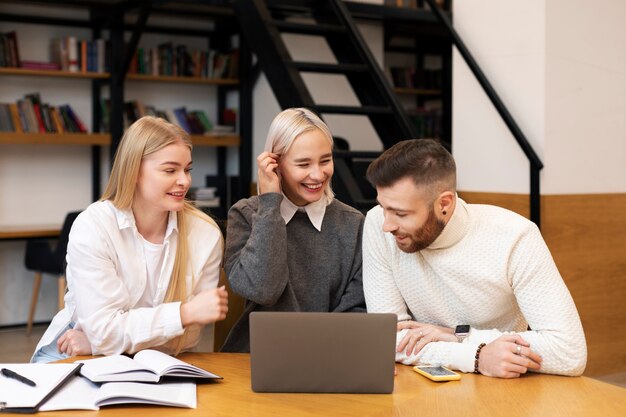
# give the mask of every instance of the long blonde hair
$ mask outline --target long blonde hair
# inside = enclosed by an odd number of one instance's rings
[[[132,209],[142,159],[147,156],[160,150],[171,144],[183,142],[191,151],[193,147],[190,137],[185,130],[160,118],[145,116],[136,121],[126,130],[118,147],[109,179],[101,199],[111,201],[119,210]],[[192,206],[189,202],[185,202],[182,210],[177,213],[178,241],[173,269],[164,302],[186,301],[188,297],[186,277],[190,256],[188,244],[187,216],[194,215],[206,221],[215,227],[219,233],[219,228],[214,220],[201,211]],[[178,338],[176,353],[178,355],[184,344],[186,330],[184,335]],[[196,277],[192,275],[192,289]]]
[[[296,139],[302,134],[316,129],[320,131],[329,142],[332,149],[334,145],[333,137],[327,125],[314,113],[310,110],[305,108],[290,108],[281,112],[275,117],[270,126],[267,137],[264,150],[270,152],[280,155],[283,155],[287,153]],[[330,202],[334,196],[331,186],[330,180],[324,190],[325,195]]]

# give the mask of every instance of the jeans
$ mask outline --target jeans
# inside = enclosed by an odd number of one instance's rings
[[[39,350],[34,353],[31,359],[31,363],[47,363],[64,359],[69,357],[69,355],[59,352],[57,346],[57,342],[60,337],[68,330],[72,329],[75,324],[70,322],[63,330],[59,332],[58,336],[49,344],[40,348]]]

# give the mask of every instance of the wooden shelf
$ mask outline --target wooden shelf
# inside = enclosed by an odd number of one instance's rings
[[[238,147],[241,141],[239,135],[235,134],[207,134],[205,135],[191,135],[192,143],[193,141],[194,146],[205,146],[228,147]]]
[[[168,76],[157,76],[141,74],[127,74],[126,79],[136,81],[162,82],[175,83],[207,84],[216,85],[239,85],[239,79],[214,79],[194,77]]]
[[[436,89],[425,89],[403,88],[394,88],[393,90],[396,94],[411,95],[437,96],[442,95],[442,90]]]
[[[37,238],[51,238],[60,236],[61,225],[51,225],[23,226],[0,226],[0,240]]]
[[[0,69],[0,75],[36,76],[68,78],[98,79],[106,79],[110,77],[109,73],[84,72],[73,72],[57,70],[38,70],[18,68],[8,68],[4,67]]]
[[[48,133],[22,133],[2,132],[0,135],[0,144],[44,144],[67,145],[111,145],[111,139],[110,134],[88,133],[89,134],[79,133],[66,133],[62,134]]]

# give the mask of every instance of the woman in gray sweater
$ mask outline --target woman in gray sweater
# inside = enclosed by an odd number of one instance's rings
[[[362,286],[362,252],[361,245],[364,216],[358,211],[336,200],[331,189],[331,181],[333,173],[332,136],[326,124],[308,109],[295,108],[283,111],[275,118],[270,127],[264,152],[257,157],[259,195],[238,202],[229,210],[225,258],[225,270],[233,291],[246,299],[244,313],[232,329],[221,351],[230,352],[249,352],[249,314],[253,311],[365,312],[365,304]]]

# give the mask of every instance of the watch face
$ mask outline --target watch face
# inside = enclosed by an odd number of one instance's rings
[[[469,333],[470,329],[470,325],[457,325],[455,329],[455,334],[458,334]]]

